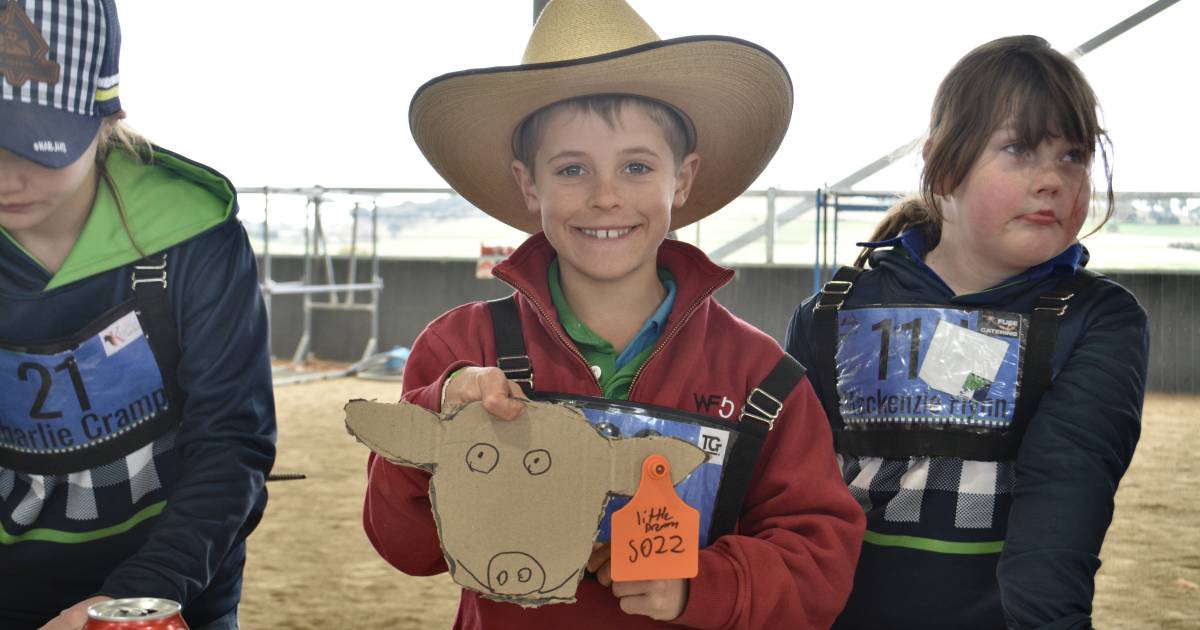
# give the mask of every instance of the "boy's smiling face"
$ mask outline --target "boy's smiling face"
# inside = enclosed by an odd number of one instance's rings
[[[529,211],[540,215],[542,228],[558,255],[563,282],[614,283],[657,281],[655,252],[669,231],[672,210],[685,203],[700,160],[695,153],[687,155],[678,166],[662,128],[637,105],[624,105],[612,127],[601,115],[588,111],[561,110],[546,120],[534,159],[533,173],[520,161],[514,161],[513,170]]]

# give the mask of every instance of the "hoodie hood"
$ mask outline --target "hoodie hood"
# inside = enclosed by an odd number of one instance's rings
[[[999,303],[1008,303],[1024,294],[1033,285],[1048,278],[1069,275],[1086,266],[1091,255],[1078,241],[1053,258],[985,290],[969,294],[955,295],[953,291],[923,260],[926,253],[925,240],[919,230],[908,230],[898,237],[875,243],[859,243],[868,247],[879,247],[870,253],[868,260],[870,268],[887,270],[883,277],[885,295],[893,296],[891,302],[911,300],[912,304],[927,303],[931,300],[962,306],[993,306]]]
[[[6,270],[0,288],[24,292],[48,291],[124,265],[177,244],[219,225],[236,216],[236,196],[232,184],[216,171],[158,147],[153,147],[151,159],[142,164],[123,150],[110,151],[104,165],[116,189],[116,195],[102,177],[92,209],[78,239],[59,270],[53,275],[9,234],[0,228],[0,263]],[[118,194],[124,205],[124,222],[116,201]]]

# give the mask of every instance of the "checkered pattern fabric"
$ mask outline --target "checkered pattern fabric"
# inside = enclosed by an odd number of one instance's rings
[[[77,161],[96,140],[103,119],[120,111],[118,60],[121,35],[114,0],[0,0],[0,121],[0,147],[36,164],[53,169],[63,168]]]
[[[1014,465],[1010,462],[984,462],[945,457],[882,458],[839,455],[839,464],[849,490],[867,514],[869,520],[895,525],[902,532],[904,524],[920,524],[923,532],[940,531],[953,535],[955,530],[990,530],[1003,526],[1014,481]]]
[[[162,456],[170,456],[175,447],[176,431],[171,431],[153,442],[119,459],[92,469],[65,475],[30,475],[0,468],[0,504],[16,503],[13,509],[4,511],[12,513],[12,523],[3,523],[6,530],[28,528],[33,526],[72,531],[94,530],[111,524],[112,519],[122,520],[148,495],[163,488],[159,470]],[[62,514],[45,512],[46,506],[62,506]]]

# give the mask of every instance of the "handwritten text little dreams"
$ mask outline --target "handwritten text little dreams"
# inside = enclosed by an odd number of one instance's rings
[[[636,511],[636,521],[646,535],[639,540],[631,538],[627,542],[629,550],[629,561],[635,563],[640,559],[648,559],[653,556],[664,554],[679,554],[686,553],[686,545],[683,537],[677,534],[666,535],[658,533],[667,530],[678,531],[681,525],[676,518],[669,513],[666,506]]]

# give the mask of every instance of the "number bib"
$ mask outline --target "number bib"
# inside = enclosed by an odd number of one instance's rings
[[[642,437],[656,435],[675,437],[688,441],[708,453],[708,460],[675,486],[675,490],[680,499],[699,512],[700,524],[699,533],[700,547],[707,546],[710,534],[721,482],[725,469],[725,457],[738,437],[733,425],[722,425],[706,417],[677,410],[597,398],[538,394],[535,399],[567,403],[579,408],[588,420],[605,436],[615,438]],[[597,536],[598,541],[605,542],[611,539],[611,517],[614,512],[629,503],[631,497],[613,496],[608,503]]]
[[[1008,312],[915,306],[852,308],[839,310],[836,361],[839,408],[847,429],[868,429],[881,425],[939,428],[968,428],[975,431],[1006,430],[1012,422],[1020,387],[1021,362],[1028,326],[1025,316]]]
[[[107,313],[82,332],[66,340],[38,346],[19,346],[0,343],[0,391],[5,392],[0,402],[0,467],[31,474],[61,474],[85,470],[118,458],[146,444],[176,426],[182,416],[171,399],[156,354],[131,301]]]

